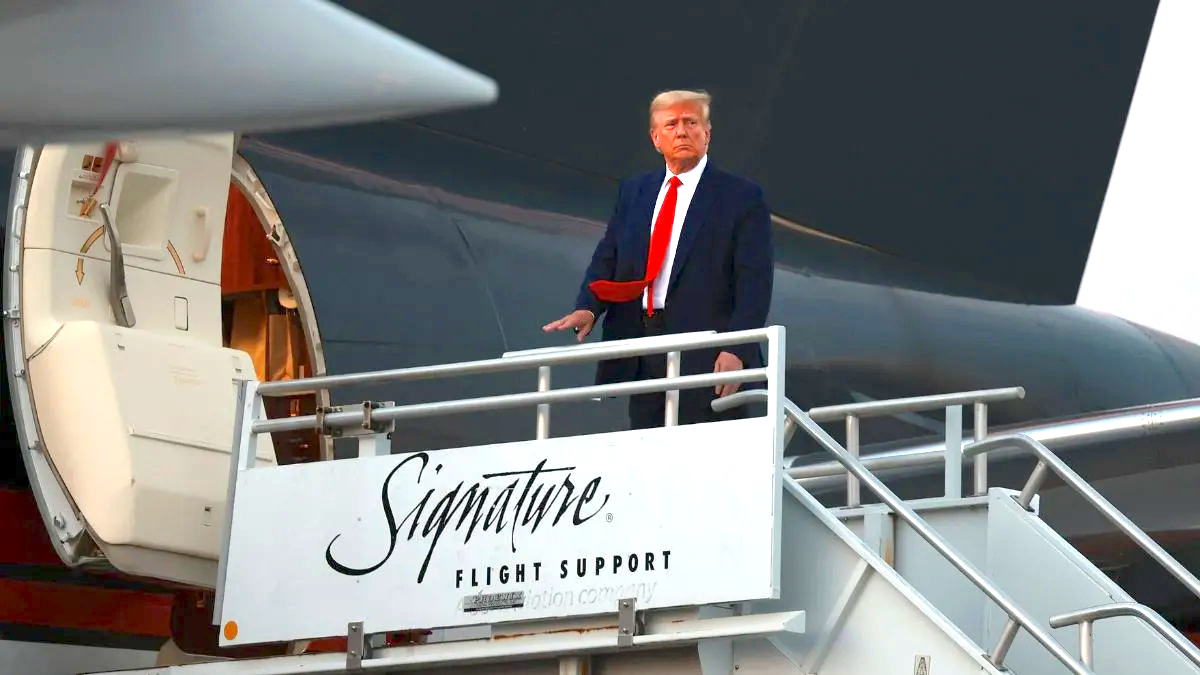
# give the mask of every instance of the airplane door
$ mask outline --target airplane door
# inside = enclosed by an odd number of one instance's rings
[[[56,145],[24,151],[25,167],[14,180],[6,255],[20,259],[6,264],[6,308],[18,301],[19,320],[6,322],[7,359],[27,465],[49,531],[67,564],[79,564],[98,554],[126,573],[211,587],[215,582],[233,432],[236,381],[255,378],[255,366],[244,352],[222,347],[220,280],[223,230],[234,148],[232,133],[105,144]],[[261,438],[259,461],[275,462],[269,437]]]

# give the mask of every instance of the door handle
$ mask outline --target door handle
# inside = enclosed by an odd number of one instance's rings
[[[110,246],[110,272],[109,297],[116,321],[121,327],[133,327],[136,321],[126,284],[123,253],[115,225],[109,213],[109,205],[105,203],[100,205],[101,214],[103,218],[106,232]]]

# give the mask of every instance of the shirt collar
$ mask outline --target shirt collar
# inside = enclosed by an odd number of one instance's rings
[[[705,154],[697,164],[692,169],[676,175],[684,185],[691,185],[698,182],[700,176],[706,167],[707,161],[707,154]],[[664,179],[664,186],[670,178],[673,175],[668,167]]]

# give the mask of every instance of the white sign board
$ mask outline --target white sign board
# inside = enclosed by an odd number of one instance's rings
[[[366,633],[446,627],[616,612],[618,599],[635,597],[638,609],[777,598],[780,482],[771,418],[762,418],[245,470],[238,475],[222,614],[222,646],[344,635],[349,622],[363,621]]]

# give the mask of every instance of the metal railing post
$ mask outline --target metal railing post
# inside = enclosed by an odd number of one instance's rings
[[[1031,504],[1034,498],[1037,494],[1049,470],[1045,462],[1039,460],[1023,488],[1018,498],[1018,502],[1021,507],[1026,510],[1031,510]]]
[[[950,498],[960,498],[962,494],[962,405],[950,405],[945,408],[945,497]]]
[[[219,556],[214,602],[213,625],[219,625],[223,604],[223,598],[228,571],[227,567],[238,476],[241,471],[252,469],[257,461],[257,438],[252,426],[263,410],[262,398],[258,393],[259,382],[253,380],[245,380],[237,382],[236,404],[233,435],[230,455],[224,519],[221,541],[222,550]]]
[[[1093,663],[1094,653],[1093,649],[1094,643],[1093,620],[1084,620],[1079,623],[1079,637],[1080,659],[1087,668],[1093,668]]]
[[[975,442],[983,441],[987,436],[988,417],[988,407],[986,402],[978,401],[974,403],[974,413],[973,438]],[[974,495],[981,496],[987,494],[988,484],[987,455],[977,455],[974,462]]]
[[[664,425],[669,427],[678,425],[679,400],[680,393],[678,389],[673,389],[666,392]],[[681,365],[681,351],[672,351],[667,354],[666,361],[666,378],[674,378],[679,377]]]
[[[845,419],[846,429],[846,448],[851,457],[858,459],[860,450],[860,439],[859,435],[860,421],[858,417],[853,415],[847,415]],[[858,507],[861,503],[860,483],[852,473],[847,472],[847,507]]]
[[[549,437],[550,414],[550,403],[546,403],[537,405],[536,430],[536,440],[542,440]],[[538,378],[537,383],[539,392],[544,392],[549,390],[551,385],[551,366],[540,366],[538,369]]]
[[[1003,667],[1003,662],[1017,635],[1020,627],[1016,620],[1010,616],[1003,627],[1002,632],[994,648],[990,657],[991,662],[998,668]]]

